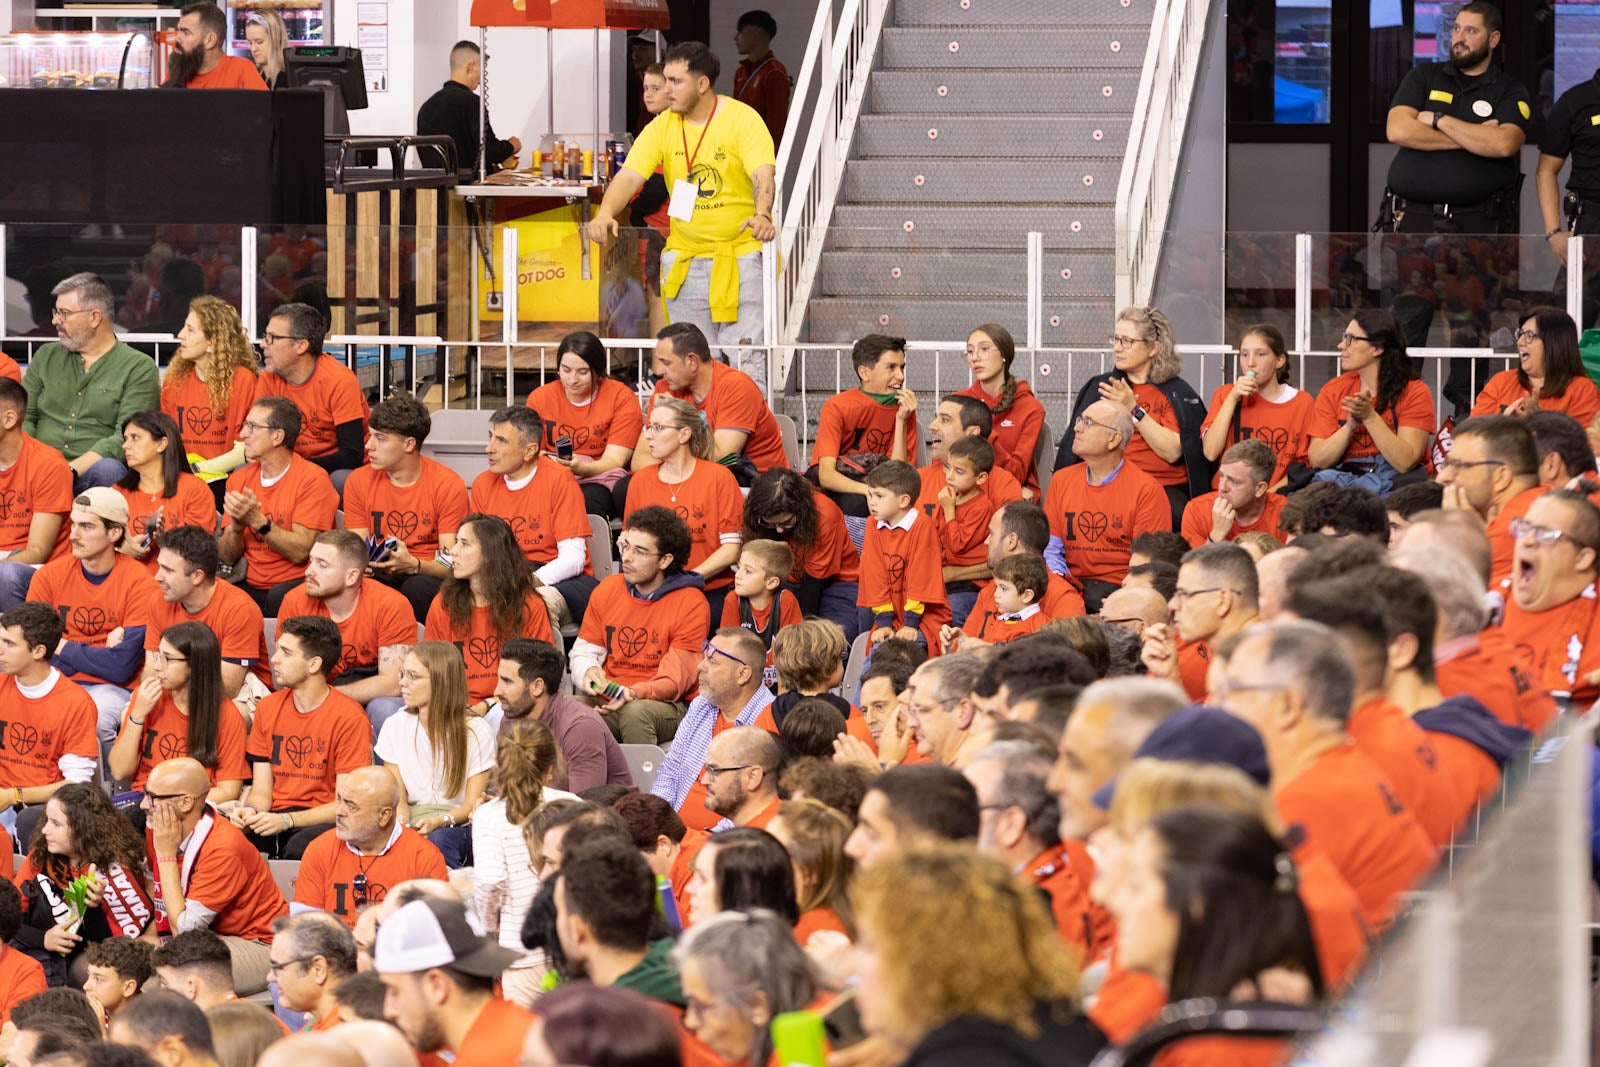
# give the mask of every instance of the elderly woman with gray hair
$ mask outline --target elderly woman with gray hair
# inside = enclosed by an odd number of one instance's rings
[[[827,992],[811,962],[793,937],[790,923],[768,910],[758,909],[748,912],[725,912],[691,926],[672,954],[680,973],[687,1007],[683,1025],[725,1062],[762,1067],[774,1053],[769,1024],[778,1015],[811,1007]]]

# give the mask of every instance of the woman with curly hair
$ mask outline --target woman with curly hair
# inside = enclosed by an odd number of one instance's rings
[[[1006,327],[986,322],[970,332],[966,345],[966,360],[974,378],[972,386],[953,395],[979,399],[989,407],[993,416],[993,428],[989,438],[996,450],[996,462],[1010,472],[1036,498],[1040,495],[1036,459],[1045,413],[1042,403],[1035,397],[1027,380],[1019,380],[1011,374],[1016,352],[1014,339]]]
[[[831,931],[849,939],[853,923],[853,914],[849,906],[848,891],[853,865],[843,848],[852,828],[851,820],[817,800],[793,799],[780,802],[777,815],[766,828],[789,853],[795,878],[797,901],[801,915],[793,930],[796,941],[805,947],[813,935],[823,931]]]
[[[787,586],[793,589],[804,616],[819,615],[843,626],[848,644],[860,631],[857,603],[860,554],[850,537],[841,510],[824,492],[795,470],[775,468],[757,476],[744,503],[742,539],[747,542],[762,539],[777,540],[789,545],[796,561]]]
[[[1435,425],[1432,395],[1407,353],[1405,335],[1392,313],[1382,309],[1359,309],[1347,325],[1338,346],[1341,373],[1319,390],[1310,424],[1309,463],[1317,471],[1312,480],[1361,487],[1386,496],[1396,476],[1414,469],[1423,459]]]
[[[146,878],[148,858],[144,841],[98,786],[89,783],[68,783],[51,795],[17,878],[27,913],[13,944],[43,964],[50,985],[81,985],[88,971],[82,955],[87,943],[115,936],[140,937],[155,941],[153,904]],[[69,887],[80,877],[86,878],[85,912],[80,916],[68,899]]]
[[[225,474],[244,462],[243,448],[236,439],[254,398],[259,361],[235,307],[214,296],[200,296],[191,301],[187,317],[178,334],[179,347],[168,368],[161,390],[161,410],[176,420],[187,452],[201,462],[199,469],[204,474]]]
[[[515,535],[503,518],[473,512],[462,519],[451,554],[451,567],[429,609],[424,628],[425,639],[453,643],[462,649],[470,700],[469,714],[480,716],[486,714],[496,685],[500,646],[509,638],[520,636],[555,644],[548,611],[538,591],[538,581],[522,554]]]
[[[1078,968],[1057,935],[1043,899],[999,861],[953,845],[911,852],[857,873],[851,896],[858,928],[859,1009],[870,1037],[903,1055],[903,1067],[941,1067],[971,1064],[1088,1064],[1105,1044],[1104,1038],[1077,1007]],[[960,916],[962,951],[951,952],[951,916]]]
[[[626,384],[609,376],[609,359],[601,340],[591,331],[575,331],[565,336],[557,347],[558,379],[536,388],[526,402],[553,431],[551,438],[567,438],[572,444],[572,458],[563,460],[547,442],[546,457],[565,467],[577,477],[589,513],[609,518],[622,518],[611,490],[626,476],[644,422],[637,396]]]
[[[217,523],[214,492],[190,471],[180,430],[174,419],[163,412],[147,411],[133,414],[123,424],[124,459],[128,471],[115,486],[127,501],[130,523],[118,550],[144,562],[153,576],[156,570],[160,531],[189,524],[213,531]]]

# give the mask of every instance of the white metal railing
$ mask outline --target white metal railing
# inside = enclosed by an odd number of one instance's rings
[[[1153,293],[1195,85],[1214,0],[1157,0],[1117,192],[1115,212],[1116,244],[1116,306],[1147,305]]]
[[[777,240],[768,243],[764,252],[767,338],[778,343],[796,339],[820,265],[822,251],[888,8],[888,0],[845,0],[835,28],[832,0],[823,0],[819,7],[777,158],[779,194],[773,215],[780,225]],[[783,200],[781,188],[799,141],[800,114],[808,102],[812,105],[811,127],[802,144],[791,196]],[[779,375],[787,372],[786,364],[778,366]]]

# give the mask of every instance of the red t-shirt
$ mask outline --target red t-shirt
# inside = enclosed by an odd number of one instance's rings
[[[938,648],[938,632],[951,618],[944,582],[935,524],[913,509],[910,529],[887,527],[869,519],[864,542],[857,604],[874,611],[888,605],[895,629],[904,626],[906,607],[910,601],[919,601],[924,605],[920,628],[929,648]]]
[[[535,590],[528,593],[524,603],[522,624],[516,633],[503,635],[498,633],[489,606],[473,607],[468,627],[464,633],[454,626],[443,603],[442,593],[435,596],[427,614],[424,631],[425,639],[447,641],[461,649],[465,665],[469,695],[474,702],[490,698],[496,686],[500,647],[508,637],[519,635],[555,645],[545,601]]]
[[[153,580],[144,565],[118,552],[110,572],[97,583],[88,578],[80,561],[70,556],[44,565],[35,571],[29,587],[28,599],[44,603],[56,609],[64,620],[64,638],[92,647],[105,647],[107,635],[114,629],[145,626]],[[103,678],[81,671],[72,678],[83,685],[106,682],[126,686],[129,678]]]
[[[160,762],[188,756],[188,716],[178,709],[170,694],[164,692],[145,720],[140,740],[139,761],[131,781],[131,788],[141,791],[151,771]],[[245,755],[246,729],[243,717],[232,700],[224,699],[219,707],[216,749],[217,765],[207,769],[212,786],[221,781],[249,782],[251,775]],[[121,718],[125,725],[132,710],[131,705]]]
[[[1508,662],[1533,681],[1533,689],[1559,697],[1570,696],[1575,705],[1586,706],[1600,694],[1600,688],[1586,682],[1586,678],[1600,668],[1600,617],[1595,585],[1590,585],[1574,600],[1532,614],[1518,606],[1506,583],[1502,588],[1505,593],[1505,607],[1499,628],[1510,649]]]
[[[289,914],[287,905],[266,861],[245,834],[212,808],[203,824],[205,832],[189,870],[185,897],[215,913],[210,929],[219,936],[230,936],[261,943],[272,942],[274,921]],[[145,837],[153,861],[156,855],[148,829]],[[158,895],[157,905],[165,925],[165,908]],[[197,847],[193,837],[186,848],[190,853]],[[158,875],[152,879],[159,895],[160,883]],[[187,851],[179,860],[188,861]]]
[[[330,682],[339,682],[345,672],[359,667],[369,674],[377,668],[379,652],[385,646],[414,645],[417,639],[414,613],[406,596],[374,579],[363,578],[355,609],[349,618],[337,622],[343,647],[339,661],[328,674]],[[280,617],[317,616],[332,619],[326,601],[308,596],[304,584],[294,586],[284,596],[279,611]]]
[[[162,633],[169,627],[182,622],[193,621],[205,624],[218,638],[222,661],[248,666],[270,689],[271,679],[264,630],[264,620],[260,609],[248,594],[228,582],[216,581],[210,601],[197,613],[191,614],[179,603],[165,601],[158,586],[152,589],[147,614],[144,648],[147,652],[157,651]]]
[[[1378,696],[1353,710],[1347,728],[1350,737],[1377,766],[1436,846],[1446,845],[1471,809],[1470,799],[1463,797],[1460,784],[1450,777],[1440,762],[1434,735],[1415,724],[1397,704]]]
[[[1019,380],[1012,406],[1004,414],[993,411],[1002,398],[988,395],[978,383],[953,395],[980,399],[990,408],[993,416],[990,440],[995,447],[997,465],[1002,466],[1022,484],[1034,491],[1037,499],[1038,477],[1035,462],[1040,436],[1044,428],[1045,410],[1026,380]]]
[[[1069,572],[1079,581],[1097,580],[1119,585],[1126,576],[1132,539],[1140,533],[1171,528],[1171,510],[1164,490],[1150,475],[1126,458],[1110,480],[1097,486],[1088,484],[1088,464],[1079,464],[1059,472],[1051,478],[1044,505],[1052,536],[1062,540]]]
[[[1293,857],[1299,872],[1299,891],[1309,919],[1325,984],[1331,990],[1337,990],[1353,977],[1370,946],[1370,931],[1364,918],[1359,897],[1331,861],[1313,849],[1301,848]]]
[[[564,436],[572,441],[575,456],[598,459],[607,447],[615,445],[634,450],[642,431],[643,419],[639,398],[635,392],[619,381],[608,378],[600,381],[599,387],[588,402],[581,405],[573,404],[567,397],[565,389],[558,379],[533,390],[526,403],[539,414],[546,427],[545,451],[554,452],[553,440]]]
[[[1490,628],[1462,643],[1451,642],[1434,648],[1436,683],[1445,696],[1469,695],[1478,699],[1502,722],[1538,733],[1558,714],[1559,708],[1547,690],[1538,688],[1526,672],[1501,628]]]
[[[697,775],[678,811],[679,817],[690,830],[709,833],[721,822],[723,817],[709,810],[705,805],[707,794],[701,775]],[[756,719],[751,725],[777,735],[779,731],[769,706],[761,711]],[[713,739],[736,724],[727,720],[725,716],[718,714],[713,721],[712,734]]]
[[[96,729],[98,714],[95,704],[82,687],[57,673],[49,692],[34,698],[23,693],[15,675],[0,675],[0,717],[5,743],[0,749],[0,781],[13,788],[28,788],[61,782],[65,776],[58,762],[66,755],[97,762],[100,757]]]
[[[842,511],[820,488],[813,486],[812,491],[818,518],[818,531],[810,545],[802,547],[791,540],[787,541],[795,556],[795,566],[790,580],[797,583],[806,576],[822,580],[858,581],[860,558],[846,527]]]
[[[1199,703],[1204,702],[1209,692],[1208,677],[1211,659],[1211,651],[1206,641],[1184,642],[1179,639],[1177,648],[1179,677],[1180,684],[1192,701]]]
[[[743,451],[759,472],[788,466],[780,431],[761,389],[748,375],[712,359],[712,383],[704,402],[696,401],[691,390],[672,391],[666,378],[658,379],[654,391],[654,395],[667,394],[691,403],[704,412],[712,430],[740,431],[749,434]]]
[[[1330,439],[1347,417],[1341,404],[1344,399],[1360,392],[1362,388],[1359,372],[1351,371],[1342,374],[1328,382],[1318,393],[1308,433],[1315,439]],[[1407,384],[1392,409],[1381,413],[1384,420],[1392,430],[1407,427],[1420,429],[1430,436],[1435,430],[1433,401],[1429,389],[1419,378]],[[1370,434],[1364,426],[1356,425],[1341,462],[1375,458],[1380,454]]]
[[[195,75],[185,85],[185,89],[238,89],[267,91],[267,87],[253,62],[242,57],[223,55],[215,68],[208,72]]]
[[[454,535],[468,510],[468,496],[465,484],[456,472],[424,455],[417,482],[405,487],[396,487],[387,473],[365,466],[352,471],[345,482],[343,493],[346,528],[366,537],[376,534],[397,539],[419,560],[431,560],[440,548],[440,534]]]
[[[114,487],[127,499],[130,519],[126,535],[139,542],[145,538],[149,522],[159,513],[163,527],[169,530],[184,525],[194,525],[208,531],[214,530],[217,522],[216,500],[210,487],[195,475],[186,472],[180,473],[175,493],[171,498],[118,486]],[[150,576],[155,575],[159,552],[153,548],[143,562]]]
[[[24,952],[8,946],[0,946],[0,1023],[8,1022],[13,1006],[38,993],[44,992],[47,987],[46,978],[40,963]]]
[[[1296,461],[1308,465],[1309,430],[1315,402],[1307,391],[1296,389],[1288,399],[1273,404],[1258,395],[1244,398],[1236,408],[1235,429],[1230,430],[1224,444],[1225,449],[1243,439],[1256,439],[1270,447],[1278,460],[1269,484],[1275,486],[1285,477],[1288,464]],[[1208,432],[1220,413],[1224,401],[1232,390],[1232,383],[1227,383],[1218,387],[1213,393],[1207,414],[1202,425],[1202,435]]]
[[[331,913],[353,930],[359,914],[351,887],[355,874],[364,873],[367,880],[368,904],[375,904],[385,899],[390,888],[406,881],[421,878],[447,880],[448,874],[442,854],[427,838],[408,827],[402,827],[397,838],[378,856],[359,856],[331,829],[312,841],[305,850],[294,888],[294,903]]]
[[[1181,534],[1192,547],[1198,547],[1208,542],[1212,527],[1212,509],[1218,494],[1214,490],[1193,499],[1184,507]],[[1270,492],[1264,498],[1264,505],[1261,515],[1252,523],[1242,526],[1236,518],[1225,540],[1234,541],[1243,533],[1262,532],[1278,538],[1278,524],[1280,515],[1287,498],[1281,494]]]
[[[1515,538],[1511,535],[1509,527],[1511,522],[1525,516],[1532,503],[1551,489],[1547,486],[1537,485],[1524,490],[1510,499],[1486,526],[1486,532],[1492,548],[1492,558],[1489,588],[1496,588],[1511,576]]]
[[[625,511],[629,514],[645,506],[659,505],[675,512],[688,527],[692,542],[686,567],[695,568],[732,539],[736,544],[741,532],[744,499],[737,481],[729,469],[713,461],[696,459],[687,480],[671,486],[661,480],[659,464],[634,472],[629,484]],[[707,589],[718,589],[732,586],[732,567],[706,579]]]
[[[1085,607],[1081,594],[1063,577],[1052,572],[1046,594],[1041,603],[1041,613],[1045,620],[1079,616],[1085,614]],[[982,617],[983,612],[998,615],[994,599],[994,586],[992,581],[980,585],[978,598],[969,616],[969,621],[975,616]]]
[[[359,703],[331,688],[322,704],[307,714],[296,709],[293,690],[279,690],[258,701],[246,749],[250,762],[268,762],[272,773],[272,809],[312,808],[333,801],[337,775],[371,764],[372,733],[369,718]]]
[[[765,609],[749,608],[753,624],[746,626],[741,617],[741,602],[745,599],[736,595],[724,597],[722,616],[719,625],[723,627],[745,627],[762,636],[772,621],[773,611],[776,604],[778,615],[777,629],[799,624],[804,618],[797,600],[792,592],[782,588]],[[768,647],[765,663],[765,683],[770,688],[775,688],[777,679],[770,639],[763,638]]]
[[[579,639],[605,649],[604,672],[608,678],[630,688],[664,677],[672,679],[677,694],[658,698],[686,700],[696,687],[694,666],[698,664],[709,629],[709,607],[703,593],[697,588],[678,588],[655,600],[641,600],[630,593],[621,574],[605,577],[594,591],[581,624]],[[677,654],[678,663],[662,667],[671,652]]]
[[[454,1057],[452,1067],[504,1067],[518,1062],[523,1044],[535,1018],[528,1010],[495,996],[491,999],[468,1030]]]
[[[1570,415],[1585,428],[1600,411],[1600,390],[1588,376],[1580,375],[1571,380],[1560,396],[1551,398],[1539,397],[1537,401],[1538,410],[1559,412]],[[1502,413],[1506,407],[1529,396],[1528,391],[1522,386],[1516,369],[1508,369],[1492,376],[1481,391],[1470,413],[1472,417]]]
[[[363,439],[366,435],[369,409],[364,393],[353,371],[337,359],[325,353],[314,361],[312,374],[302,383],[296,386],[272,372],[261,373],[257,381],[256,399],[268,396],[284,396],[294,401],[301,411],[303,422],[294,450],[297,455],[309,458],[324,456],[336,450],[336,427],[351,421],[360,421]]]
[[[61,528],[49,558],[56,559],[69,553],[67,515],[74,500],[72,471],[62,455],[30,436],[24,435],[17,460],[8,468],[0,469],[0,550],[19,551],[26,548],[32,518],[35,513],[58,514],[62,516]]]
[[[898,403],[885,404],[857,388],[827,397],[821,408],[810,463],[815,465],[823,458],[836,458],[847,454],[872,453],[888,456],[892,452]],[[907,461],[915,465],[919,434],[915,415],[907,423],[905,434]]]
[[[993,509],[997,510],[1006,504],[1023,498],[1021,485],[1013,475],[997,463],[982,486],[984,494],[990,501]],[[942,463],[933,463],[918,469],[921,480],[921,489],[917,502],[920,507],[937,502],[937,494],[946,487],[947,481]]]
[[[587,541],[590,531],[582,491],[572,473],[556,463],[539,462],[525,487],[519,490],[510,489],[504,476],[485,471],[476,477],[471,487],[471,507],[475,512],[500,516],[510,524],[525,557],[536,564],[542,565],[556,558],[559,541],[576,538],[585,540],[585,573],[592,575],[592,561],[588,559]]]
[[[1069,850],[1058,844],[1045,850],[1024,865],[1023,870],[1030,884],[1047,894],[1058,937],[1080,959],[1087,959],[1093,947],[1094,936],[1090,916],[1093,905],[1089,895],[1089,885],[1093,875],[1092,869],[1080,869],[1075,863]]]
[[[235,448],[240,430],[256,395],[257,374],[245,367],[236,367],[224,410],[215,408],[207,385],[191,372],[184,374],[181,381],[174,381],[170,373],[164,381],[161,392],[161,410],[176,420],[181,432],[185,451],[209,459],[228,452]]]
[[[1126,458],[1150,476],[1161,486],[1187,484],[1187,469],[1182,459],[1175,463],[1169,463],[1156,454],[1138,431],[1137,426],[1127,445]],[[1175,434],[1180,433],[1177,416],[1166,396],[1158,386],[1148,383],[1129,383],[1138,402],[1146,411],[1146,416]]]
[[[264,484],[260,462],[252,462],[230,474],[226,487],[229,492],[253,491],[263,513],[275,526],[287,528],[299,525],[320,532],[333,529],[340,499],[327,474],[297,451],[283,474],[270,486]],[[246,582],[255,588],[267,588],[281,582],[297,580],[304,576],[305,564],[292,562],[269,546],[253,528],[246,528],[242,535],[247,570]]]
[[[1003,644],[1038,631],[1050,618],[1042,608],[1025,618],[1015,619],[1004,619],[994,604],[993,583],[988,583],[980,591],[978,600],[962,626],[963,632],[979,640],[992,644]]]

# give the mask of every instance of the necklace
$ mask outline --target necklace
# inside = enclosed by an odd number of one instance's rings
[[[663,476],[662,484],[667,487],[671,503],[676,504],[679,492],[693,474],[695,460],[691,458],[689,465],[685,468],[683,477],[676,481],[669,483]]]

